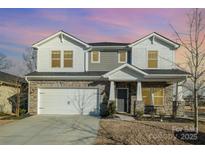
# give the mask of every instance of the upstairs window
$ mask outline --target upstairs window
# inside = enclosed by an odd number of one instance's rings
[[[121,63],[126,63],[127,59],[127,52],[124,50],[119,50],[118,53],[118,62]]]
[[[73,67],[73,51],[64,51],[64,67],[67,67],[65,68],[69,67]]]
[[[94,63],[100,63],[100,52],[98,51],[92,51],[91,54],[91,62]]]
[[[148,51],[148,68],[157,68],[158,66],[158,51]]]
[[[53,68],[60,68],[61,66],[61,52],[59,51],[52,51],[51,59],[52,67]]]

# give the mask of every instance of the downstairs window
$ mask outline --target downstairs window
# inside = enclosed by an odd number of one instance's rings
[[[142,92],[143,100],[145,106],[152,106],[150,105],[158,106],[162,106],[164,103],[164,88],[158,87],[156,88],[142,88]]]

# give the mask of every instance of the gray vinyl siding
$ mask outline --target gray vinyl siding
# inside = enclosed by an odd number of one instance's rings
[[[87,57],[89,57],[88,68],[89,71],[108,71],[113,70],[113,69],[118,67],[124,63],[118,63],[118,50],[103,50],[105,51],[100,51],[100,63],[91,63],[91,52],[89,52],[89,56]],[[131,55],[127,54],[128,56],[126,57],[131,57],[129,56]],[[130,61],[129,59],[128,62]]]

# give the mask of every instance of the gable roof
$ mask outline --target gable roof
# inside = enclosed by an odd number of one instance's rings
[[[102,76],[106,78],[108,77],[114,73],[126,67],[127,67],[142,74],[144,75],[148,75],[148,74],[139,68],[138,68],[135,66],[131,65],[127,63],[124,64],[118,67],[107,73]]]
[[[32,47],[38,47],[40,45],[53,38],[60,35],[63,35],[79,43],[88,48],[89,46],[87,43],[79,39],[72,35],[67,33],[68,32],[64,32],[63,30],[61,30],[57,32],[39,41],[33,44]]]
[[[165,37],[162,35],[158,33],[154,32],[152,33],[147,35],[139,39],[128,45],[130,47],[134,46],[134,45],[138,44],[143,41],[151,37],[157,37],[162,40],[168,43],[169,44],[173,45],[175,48],[179,48],[180,46],[180,44],[171,40],[166,37]]]
[[[32,47],[38,48],[38,46],[55,37],[61,35],[63,35],[81,44],[87,48],[91,47],[89,46],[98,47],[116,47],[120,46],[123,47],[127,47],[125,46],[131,47],[151,37],[155,36],[171,45],[175,47],[176,49],[180,47],[180,44],[171,40],[168,38],[156,32],[154,32],[143,37],[131,43],[115,42],[99,42],[87,43],[66,32],[62,30],[59,31],[37,42],[32,45]]]
[[[3,72],[0,71],[0,82],[13,83],[17,82],[18,81],[22,81],[20,82],[24,81],[24,79],[20,77],[7,73]]]
[[[93,43],[88,43],[89,45],[94,46],[126,46],[130,44],[131,43],[127,43],[113,42],[95,42]]]

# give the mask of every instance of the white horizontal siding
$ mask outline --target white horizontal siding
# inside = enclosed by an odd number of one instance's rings
[[[150,38],[132,47],[132,65],[134,65],[141,68],[146,69],[148,68],[148,51],[151,50],[157,50],[158,52],[158,68],[161,69],[170,69],[174,67],[175,59],[175,50],[173,50],[167,46],[166,46],[155,41],[154,41],[152,45]]]
[[[61,43],[59,36],[41,45],[38,49],[37,69],[38,72],[83,72],[84,70],[84,55],[85,51],[82,48],[75,44],[64,39]],[[61,68],[52,68],[51,65],[51,51],[54,50],[60,50],[61,52]],[[65,50],[72,50],[73,52],[73,67],[71,68],[64,68],[63,65],[63,51]]]

